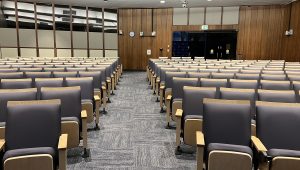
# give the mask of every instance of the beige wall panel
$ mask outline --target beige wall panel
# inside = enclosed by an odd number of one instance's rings
[[[73,44],[74,48],[87,48],[87,33],[85,32],[77,32],[73,31]]]
[[[223,25],[228,24],[238,24],[239,22],[239,7],[224,7],[223,10]]]
[[[188,9],[186,8],[174,8],[173,11],[173,25],[187,25],[188,15]]]
[[[57,56],[60,57],[71,57],[71,49],[57,49]]]
[[[220,7],[207,7],[206,10],[206,24],[209,25],[220,25],[221,23],[222,8]]]
[[[2,58],[7,58],[7,57],[11,58],[15,58],[19,55],[18,54],[17,48],[1,48]]]
[[[190,8],[189,21],[189,25],[203,25],[204,23],[205,12],[205,8]]]
[[[16,29],[12,28],[0,28],[0,46],[3,47],[1,46],[8,47],[17,47],[17,38]]]
[[[74,49],[74,57],[87,57],[87,50],[85,49]]]
[[[22,48],[20,49],[21,51],[21,57],[27,57],[25,58],[30,57],[36,57],[36,49],[34,48]]]
[[[89,35],[89,42],[90,40],[89,44],[90,48],[98,49],[102,49],[103,47],[102,32],[90,32]]]
[[[104,34],[105,42],[105,49],[118,49],[118,37],[117,33],[106,33]]]
[[[40,47],[39,51],[40,57],[54,57],[54,49],[41,49]]]
[[[35,30],[33,29],[21,29],[19,30],[20,40],[20,47],[36,47],[36,41]]]
[[[51,30],[38,30],[38,37],[39,47],[48,47],[53,48],[54,46],[54,40],[53,31]]]
[[[105,50],[105,54],[106,58],[114,57],[112,58],[117,57],[118,57],[118,50]]]
[[[56,31],[56,42],[57,48],[71,48],[71,42],[70,31]]]
[[[103,50],[90,50],[90,57],[103,57]]]

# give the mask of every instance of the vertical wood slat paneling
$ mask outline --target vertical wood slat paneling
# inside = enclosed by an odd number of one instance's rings
[[[167,54],[167,47],[169,44],[171,48],[172,22],[172,9],[119,9],[119,29],[123,31],[123,35],[119,35],[119,55],[121,59],[122,64],[124,65],[124,69],[131,70],[145,70],[149,58],[158,58],[160,54],[160,48],[163,48],[162,56],[170,56],[170,52]],[[156,31],[156,36],[154,37],[149,36],[152,31]],[[135,35],[133,38],[129,36],[129,32],[134,31]],[[152,52],[150,56],[147,56],[147,49],[151,49]],[[144,32],[144,36],[140,38],[140,32]]]

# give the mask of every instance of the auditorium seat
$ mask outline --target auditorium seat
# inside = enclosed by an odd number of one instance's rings
[[[227,87],[228,85],[228,80],[226,79],[213,79],[201,78],[200,81],[200,86],[203,87],[216,87],[218,88],[223,87]]]
[[[43,101],[9,101],[7,105],[7,119],[5,133],[6,134],[5,141],[0,141],[1,150],[3,151],[5,147],[5,152],[3,158],[3,170],[16,170],[20,169],[25,170],[38,170],[42,168],[44,170],[52,170],[57,169],[62,170],[66,170],[67,159],[67,150],[68,134],[61,134],[61,106],[59,100],[47,100]]]
[[[167,124],[167,128],[169,128],[169,125],[171,121],[172,120],[170,119],[175,120],[175,114],[177,109],[182,109],[182,105],[183,91],[184,86],[199,86],[199,82],[198,78],[187,78],[173,77],[172,88],[172,93],[169,95],[165,97],[167,97],[166,102],[167,111],[166,116]]]
[[[5,73],[0,73],[0,79],[19,79],[24,77],[23,72],[9,72]]]
[[[95,122],[95,129],[97,129],[99,128],[98,123],[99,125],[99,116],[100,102],[100,98],[98,95],[94,95],[93,78],[93,77],[80,77],[75,78],[66,78],[66,86],[69,87],[75,86],[79,86],[81,90],[81,100],[82,110],[86,110],[87,112],[87,123],[90,123]],[[95,114],[95,120],[94,117],[94,112]]]
[[[53,77],[56,78],[62,78],[73,77],[77,77],[77,72],[53,72]]]
[[[291,82],[289,81],[283,81],[267,80],[262,80],[260,81],[261,85],[261,89],[272,90],[291,90]]]
[[[268,90],[258,89],[258,96],[257,96],[259,101],[277,102],[292,103],[296,103],[297,101],[297,96],[294,90]]]
[[[229,82],[229,87],[233,88],[248,89],[257,89],[259,86],[258,80],[252,80],[236,79],[230,79]]]
[[[300,104],[290,103],[282,103],[260,102],[256,102],[257,114],[257,137],[252,137],[252,141],[255,147],[254,147],[258,153],[256,163],[256,168],[264,169],[281,170],[294,170],[300,168],[300,150],[299,152],[300,144],[300,140],[299,135],[297,135],[300,128]]]
[[[203,104],[203,131],[196,131],[197,155],[197,169],[203,169],[203,162],[206,162],[206,169],[213,170],[227,169],[236,170],[252,170],[253,153],[250,146],[251,140],[251,125],[250,102],[248,101],[232,100],[204,99]]]
[[[31,88],[33,87],[33,83],[31,78],[22,78],[20,79],[1,79],[1,88],[4,89],[22,89]]]
[[[51,72],[24,72],[24,76],[27,78],[31,78],[34,82],[36,78],[51,78],[52,76]]]
[[[212,87],[194,87],[184,86],[183,90],[182,109],[180,109],[176,110],[176,146],[177,146],[176,150],[176,154],[180,154],[182,150],[181,150],[180,146],[181,142],[180,143],[181,135],[183,139],[183,143],[188,145],[195,146],[196,146],[196,131],[202,131],[203,106],[203,99],[206,98],[216,98],[217,96],[217,92],[216,88]]]
[[[78,147],[80,143],[80,139],[84,140],[83,141],[84,154],[83,155],[84,157],[88,156],[87,147],[88,147],[87,138],[87,114],[86,110],[82,110],[81,101],[81,91],[79,86],[73,87],[41,87],[41,100],[57,99],[61,99],[61,113],[62,119],[61,117],[62,123],[61,132],[68,134],[68,145],[67,143],[68,148],[73,148]]]

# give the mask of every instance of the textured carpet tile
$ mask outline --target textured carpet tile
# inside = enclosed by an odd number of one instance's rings
[[[165,170],[169,169],[188,170],[196,169],[196,160],[195,153],[190,154],[184,153],[179,156],[175,156],[175,129],[165,129],[165,113],[160,113],[159,103],[155,102],[156,98],[152,93],[154,92],[149,89],[145,72],[125,72],[114,94],[111,98],[112,103],[109,104],[107,109],[108,113],[100,116],[100,131],[88,131],[88,144],[90,151],[90,158],[81,158],[82,149],[78,148],[68,151],[68,169],[109,170]]]

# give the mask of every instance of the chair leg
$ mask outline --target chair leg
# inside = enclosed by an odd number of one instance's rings
[[[182,150],[180,146],[177,146],[175,150],[175,155],[181,155],[182,154]]]

